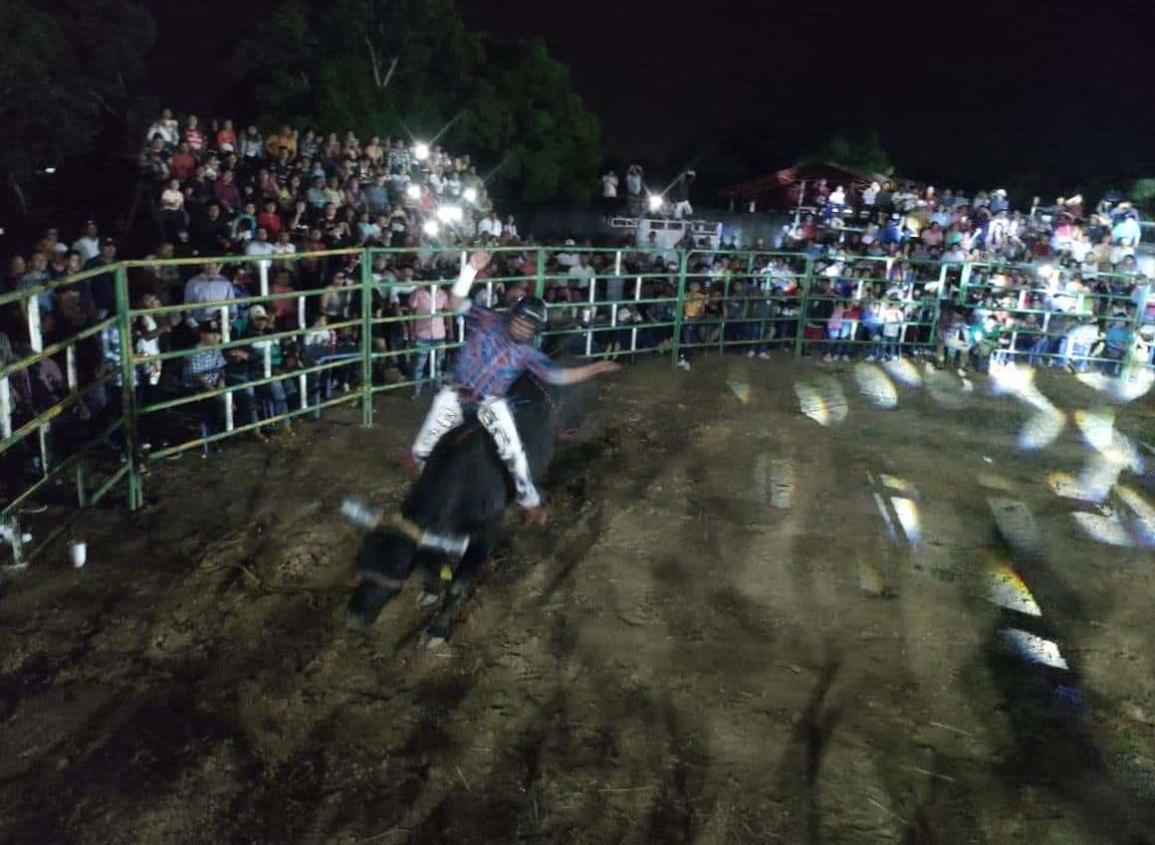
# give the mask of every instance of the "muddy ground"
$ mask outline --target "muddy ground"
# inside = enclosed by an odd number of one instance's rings
[[[347,630],[342,614],[360,534],[337,516],[344,495],[396,503],[406,482],[391,459],[407,444],[424,407],[398,395],[380,400],[377,427],[361,430],[354,412],[337,414],[271,446],[231,443],[219,455],[160,463],[147,481],[148,509],[131,517],[115,509],[91,514],[79,531],[89,544],[89,566],[74,572],[60,551],[0,590],[0,843],[663,843],[1126,843],[1154,841],[1155,703],[1151,552],[1097,541],[1072,512],[1113,520],[1115,511],[1057,496],[1046,479],[1057,470],[1076,474],[1095,454],[1071,416],[1047,448],[1021,449],[1018,439],[1034,411],[1014,396],[992,395],[985,377],[928,376],[919,363],[880,380],[853,365],[710,358],[687,374],[647,361],[601,383],[584,428],[547,480],[555,517],[550,527],[513,527],[446,648],[423,651],[416,583],[367,634]],[[1042,615],[1029,617],[990,603],[986,571],[995,566],[1020,576]],[[1033,667],[1005,649],[1008,628],[1022,627],[1054,642],[1070,669]],[[1043,374],[1037,387],[1063,411],[1111,406],[1103,395],[1063,374]],[[1143,441],[1150,398],[1119,407],[1117,430]],[[1118,482],[1154,501],[1145,474],[1127,468]],[[1015,501],[1027,520],[997,529],[997,509]]]

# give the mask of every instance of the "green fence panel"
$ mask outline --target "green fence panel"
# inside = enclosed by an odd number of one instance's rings
[[[6,469],[23,461],[38,438],[38,477],[6,485],[0,519],[14,519],[31,499],[74,472],[78,506],[95,504],[123,484],[130,509],[142,506],[145,463],[357,402],[363,426],[373,425],[375,395],[430,385],[466,336],[462,317],[438,308],[438,292],[450,288],[468,254],[458,246],[413,249],[368,248],[297,254],[123,262],[0,295],[0,304],[22,308],[30,341],[17,360],[0,363],[0,460]],[[983,353],[999,361],[1028,360],[1117,369],[1132,362],[1135,343],[1120,348],[1119,337],[1155,339],[1155,312],[1147,319],[1148,284],[1134,274],[1100,274],[1069,290],[1051,266],[974,262],[959,264],[882,256],[823,257],[780,251],[663,250],[640,247],[590,248],[569,246],[495,247],[493,265],[479,282],[485,304],[502,309],[508,289],[519,286],[546,300],[551,321],[540,342],[551,350],[586,358],[669,353],[671,363],[705,350],[751,354],[791,348],[794,355],[859,349],[875,342],[862,328],[871,302],[888,302],[901,312],[898,348],[945,357],[944,332],[957,325],[957,312],[992,312],[1006,328],[983,339]],[[142,370],[182,370],[198,346],[142,353],[134,343],[137,321],[190,324],[191,312],[220,318],[220,355],[250,362],[210,390],[178,388],[168,397],[146,385]],[[247,294],[218,301],[143,307],[132,296],[144,289],[176,292],[189,268],[245,267],[252,275]],[[41,336],[41,304],[60,301],[94,285],[115,299],[115,309],[47,344]],[[115,393],[116,416],[65,456],[52,455],[53,428],[97,397]],[[220,432],[203,428],[149,452],[142,448],[146,433],[162,415],[214,413],[218,402],[225,418]],[[69,395],[29,414],[15,382],[56,360],[64,361]],[[110,367],[81,384],[76,364],[80,345],[100,343]],[[378,262],[423,262],[436,278],[414,281],[377,274]],[[709,298],[704,317],[687,318],[687,288],[696,281]],[[272,315],[273,329],[254,332],[245,314],[258,303]],[[570,268],[582,254],[599,267],[596,286]],[[430,309],[419,313],[400,304],[419,289],[429,290]],[[445,337],[416,344],[414,337],[444,320]],[[850,302],[836,337],[828,307]],[[326,395],[334,382],[360,380],[356,391]],[[242,404],[249,417],[238,424],[234,413]],[[334,279],[338,267],[348,274],[344,286]],[[1081,335],[1070,331],[1082,319]]]

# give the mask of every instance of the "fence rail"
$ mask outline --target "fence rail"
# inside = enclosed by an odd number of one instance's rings
[[[146,463],[199,448],[204,453],[226,438],[280,427],[340,405],[359,404],[363,425],[373,424],[373,396],[406,388],[417,390],[437,381],[447,357],[465,340],[465,321],[446,311],[442,296],[468,256],[459,248],[414,250],[367,248],[301,254],[123,262],[0,295],[0,308],[18,309],[25,330],[12,359],[0,362],[0,522],[11,537],[31,501],[61,486],[67,474],[75,480],[75,505],[54,501],[43,550],[79,511],[120,490],[130,510],[143,505]],[[1149,282],[1137,276],[1098,274],[1093,288],[1065,281],[1048,266],[929,262],[880,257],[850,257],[844,262],[788,252],[511,247],[496,249],[491,274],[475,283],[474,300],[497,307],[514,287],[546,299],[550,320],[542,342],[555,352],[587,358],[667,354],[675,364],[707,350],[765,356],[773,350],[838,357],[934,354],[944,361],[977,348],[978,359],[1048,361],[1117,373],[1128,364],[1149,365],[1148,339],[1155,335],[1155,301],[1148,313]],[[423,263],[437,280],[413,280],[395,273],[398,259]],[[222,268],[249,271],[244,289],[221,275]],[[170,303],[141,296],[167,285]],[[582,255],[599,265],[595,284],[587,276]]]

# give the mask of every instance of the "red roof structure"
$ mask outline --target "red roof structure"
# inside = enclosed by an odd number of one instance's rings
[[[820,180],[824,180],[829,192],[841,184],[850,199],[873,182],[884,184],[888,181],[905,184],[909,181],[853,168],[831,162],[805,162],[724,189],[719,192],[721,198],[733,201],[754,202],[763,208],[784,208],[797,206],[799,201],[812,198],[811,190]],[[806,197],[802,196],[804,184]]]

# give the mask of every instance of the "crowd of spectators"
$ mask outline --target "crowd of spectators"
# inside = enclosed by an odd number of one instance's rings
[[[644,169],[637,163],[628,165],[623,186],[616,171],[611,169],[600,177],[601,189],[600,193],[602,206],[607,212],[624,214],[636,218],[644,217],[685,219],[694,213],[690,200],[690,192],[696,177],[696,171],[690,169],[680,172],[668,185],[660,186],[651,185],[646,182]]]
[[[934,345],[941,361],[949,358],[985,369],[992,359],[1085,369],[1093,363],[1114,374],[1124,359],[1147,362],[1155,330],[1155,297],[1151,296],[1151,260],[1140,252],[1143,233],[1136,208],[1110,193],[1090,209],[1079,195],[1043,207],[1036,197],[1027,211],[1012,208],[1005,190],[980,191],[970,198],[958,192],[894,187],[876,182],[852,191],[818,181],[799,202],[800,208],[784,237],[783,248],[812,258],[823,295],[811,302],[804,334],[827,341],[825,357],[846,359],[854,347],[849,341],[884,342],[887,323],[899,323],[903,347],[915,352]],[[873,355],[894,354],[894,345],[871,345]],[[878,312],[891,314],[879,326]]]
[[[242,130],[226,119],[203,126],[194,114],[179,121],[166,109],[147,130],[139,157],[141,198],[157,244],[149,255],[124,255],[93,219],[69,237],[52,227],[25,253],[12,256],[0,271],[0,294],[23,290],[111,265],[124,258],[193,260],[181,265],[159,263],[128,271],[133,307],[195,306],[134,319],[133,338],[139,356],[196,349],[188,358],[142,365],[135,381],[143,401],[246,382],[352,353],[360,327],[326,327],[360,317],[361,303],[348,287],[361,279],[357,256],[313,257],[271,262],[270,258],[339,249],[379,246],[415,250],[378,258],[372,269],[378,281],[399,280],[398,287],[374,296],[374,317],[402,316],[415,279],[434,272],[427,259],[418,260],[417,251],[436,245],[519,243],[519,233],[513,216],[499,217],[469,156],[452,156],[439,145],[373,137],[363,141],[350,132],[341,137],[284,126],[266,137],[251,124]],[[0,309],[0,368],[91,329],[67,361],[64,351],[10,374],[10,422],[15,430],[79,389],[80,401],[51,425],[58,452],[116,416],[119,406],[119,336],[113,323],[96,330],[117,308],[114,273],[96,273],[87,279],[38,293],[34,320],[22,300]],[[267,409],[284,414],[292,393],[350,389],[360,374],[353,366],[301,382],[285,380],[235,392],[235,424],[251,423]],[[262,275],[274,294],[311,294],[300,307],[289,297],[221,312],[194,307],[201,303],[259,295]],[[378,348],[415,346],[419,339],[411,326],[381,326]],[[222,425],[221,402],[207,402],[196,408],[206,434]],[[146,439],[168,440],[157,416],[144,416]],[[254,339],[251,348],[210,350],[225,340]],[[261,343],[258,334],[305,329],[294,336]],[[412,371],[407,356],[393,361]]]
[[[692,237],[664,249],[652,231],[646,243],[569,241],[562,248],[541,252],[509,216],[497,216],[474,164],[435,145],[282,129],[266,138],[252,125],[239,132],[227,119],[203,128],[193,115],[180,124],[166,110],[149,129],[139,162],[157,230],[157,247],[129,276],[131,301],[137,308],[170,310],[133,319],[134,350],[141,357],[184,350],[186,357],[142,362],[133,378],[140,403],[232,387],[232,422],[264,440],[260,420],[318,404],[360,386],[362,331],[371,333],[374,384],[411,378],[415,395],[440,377],[460,327],[445,311],[444,285],[455,277],[463,246],[507,246],[479,278],[473,294],[477,303],[499,307],[527,294],[543,274],[555,353],[618,355],[681,346],[680,367],[708,347],[765,359],[777,348],[838,360],[884,360],[906,354],[932,356],[940,365],[985,367],[1015,357],[1035,365],[1098,366],[1114,374],[1126,360],[1148,361],[1155,334],[1155,295],[1140,266],[1142,232],[1135,209],[1108,196],[1090,211],[1079,196],[1015,211],[1001,189],[973,196],[880,185],[811,187],[779,243],[754,242],[737,255]],[[62,442],[118,417],[121,391],[119,334],[112,323],[77,345],[73,367],[56,355],[12,375],[16,427],[81,386],[84,398],[53,424],[53,439]],[[93,220],[69,242],[51,228],[27,255],[12,258],[2,290],[16,290],[113,264],[122,257]],[[37,296],[43,344],[64,341],[115,311],[113,275],[100,274]],[[220,397],[142,418],[142,440],[154,446],[216,432],[225,424],[225,402]],[[0,367],[31,354],[27,315],[7,308],[0,326]],[[661,193],[660,212],[676,218],[689,214],[690,171]],[[645,216],[649,194],[640,166],[625,173],[626,211]],[[364,246],[395,247],[363,269],[360,252],[317,257],[316,252]],[[367,316],[357,283],[365,272],[374,280]],[[617,203],[617,175],[603,177],[604,199]],[[272,298],[220,308],[203,305],[262,297],[262,279]],[[146,263],[167,258],[194,259],[183,265]],[[298,377],[295,372],[330,363],[334,367]],[[683,260],[689,283],[678,297]],[[283,418],[276,427],[289,434],[293,423]]]

